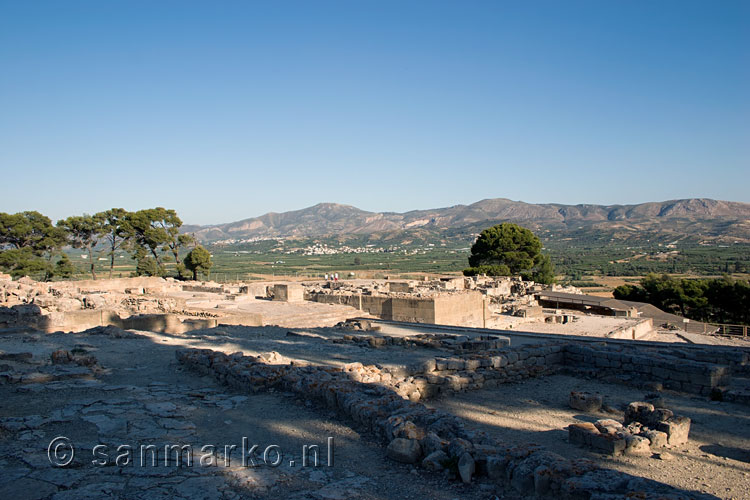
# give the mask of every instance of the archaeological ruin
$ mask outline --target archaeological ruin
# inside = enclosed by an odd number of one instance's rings
[[[589,298],[570,288],[553,290],[516,279],[468,278],[221,283],[149,278],[44,283],[4,277],[0,281],[0,392],[4,401],[0,424],[0,498],[278,498],[468,498],[672,499],[749,498],[750,470],[750,345],[742,339],[694,335],[661,327],[632,309],[626,314],[609,314],[603,309],[620,305]],[[582,306],[566,308],[552,298]]]

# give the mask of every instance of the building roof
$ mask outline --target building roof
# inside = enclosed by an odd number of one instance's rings
[[[626,311],[634,308],[635,306],[629,305],[622,301],[608,297],[604,297],[581,294],[576,294],[560,292],[544,291],[534,294],[539,298],[543,300],[554,301],[562,303],[582,305],[607,308],[614,310],[619,310]]]

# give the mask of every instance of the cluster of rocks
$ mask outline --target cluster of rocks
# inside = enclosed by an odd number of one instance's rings
[[[0,327],[8,328],[17,327],[28,327],[48,332],[55,325],[67,325],[69,317],[74,318],[87,312],[102,311],[119,319],[120,313],[125,315],[170,312],[178,306],[178,301],[174,298],[162,296],[134,295],[126,290],[102,290],[78,287],[76,282],[54,282],[48,283],[38,282],[26,277],[14,281],[0,277]],[[89,316],[81,316],[84,322],[89,320]],[[111,282],[102,282],[105,288]]]
[[[380,331],[380,326],[375,324],[368,320],[352,318],[336,324],[333,328],[338,329],[352,331]]]
[[[105,326],[100,326],[88,329],[78,333],[75,335],[87,336],[85,335],[100,336],[106,336],[115,339],[138,339],[145,338],[145,336],[132,331],[123,329],[113,325],[109,325]]]
[[[0,385],[9,384],[19,384],[30,385],[41,384],[85,378],[89,379],[100,370],[96,358],[81,352],[74,354],[68,351],[59,350],[52,353],[48,359],[35,359],[31,352],[0,353]]]
[[[500,277],[475,276],[471,277],[449,277],[437,279],[395,281],[387,279],[383,281],[359,282],[354,283],[343,281],[319,283],[309,283],[305,285],[307,295],[325,294],[330,295],[374,295],[406,298],[411,297],[429,297],[440,293],[470,290],[476,290],[496,301],[504,301],[509,300],[528,304],[530,300],[533,301],[533,293],[543,290],[546,286],[537,284],[532,281],[524,281],[517,277]]]
[[[315,366],[300,366],[293,361],[284,365],[269,365],[259,357],[245,356],[239,353],[229,355],[206,349],[184,349],[175,353],[179,361],[202,374],[214,376],[218,380],[237,389],[255,391],[272,388],[293,392],[337,411],[339,415],[350,418],[361,428],[376,434],[388,443],[387,451],[388,457],[403,463],[420,464],[429,470],[443,471],[468,483],[476,476],[484,476],[495,482],[500,488],[509,487],[524,495],[559,496],[566,498],[601,498],[628,493],[639,498],[703,498],[699,495],[687,494],[661,483],[602,468],[587,460],[569,460],[535,445],[508,445],[489,438],[485,433],[467,430],[460,418],[406,399],[383,385],[358,382],[344,368]]]
[[[569,442],[588,447],[608,455],[651,456],[654,451],[669,447],[679,446],[687,443],[691,422],[688,417],[675,415],[671,410],[664,408],[655,408],[653,404],[645,402],[635,402],[628,405],[623,423],[610,419],[600,419],[593,423],[589,422],[571,424],[568,428]]]
[[[359,334],[355,335],[345,335],[338,339],[334,339],[333,343],[351,343],[376,348],[388,346],[396,346],[420,348],[443,349],[459,353],[484,351],[503,348],[510,345],[510,340],[506,337],[495,335],[482,335],[475,337],[451,334],[426,333],[410,336],[368,335]],[[369,328],[346,328],[351,330],[376,331],[380,328],[376,326]],[[358,320],[354,322],[350,320],[344,323],[357,325],[371,323],[366,320]]]
[[[92,355],[85,354],[84,350],[80,349],[73,352],[63,349],[59,349],[51,353],[50,358],[52,364],[74,364],[79,366],[94,367],[98,365],[98,360]]]
[[[415,401],[433,397],[441,393],[451,393],[495,387],[500,384],[519,381],[552,373],[556,370],[562,357],[562,346],[555,344],[507,348],[468,355],[432,358],[424,361],[405,365],[388,366],[383,368],[372,366],[366,367],[358,363],[347,364],[344,369],[356,381],[368,383],[377,383],[385,385],[404,398]]]
[[[487,336],[471,339],[448,335],[428,334],[407,337],[387,336],[372,336],[359,334],[333,340],[333,342],[351,342],[372,347],[397,346],[415,346],[445,349],[453,345],[454,355],[434,358],[434,362],[421,363],[396,369],[388,368],[371,376],[374,382],[382,382],[376,378],[383,375],[389,384],[396,379],[412,378],[409,382],[403,381],[404,388],[394,388],[400,394],[414,398],[414,388],[419,391],[422,397],[431,397],[437,393],[495,387],[500,384],[562,371],[593,378],[601,378],[613,383],[627,384],[659,391],[667,389],[741,403],[750,401],[750,391],[724,389],[729,382],[731,373],[736,370],[741,373],[750,366],[750,351],[727,351],[727,365],[720,365],[711,361],[721,361],[726,349],[719,348],[717,353],[704,348],[698,349],[669,350],[627,346],[620,343],[601,342],[588,344],[557,342],[514,347],[480,349],[474,345],[502,345],[508,342],[506,338],[498,336]],[[583,411],[596,411],[603,405],[600,398],[596,408],[579,407]]]

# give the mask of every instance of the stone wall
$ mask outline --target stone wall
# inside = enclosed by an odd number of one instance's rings
[[[307,293],[307,300],[324,303],[347,305],[366,312],[381,319],[405,322],[450,325],[470,327],[483,327],[486,312],[483,296],[480,292],[472,291],[470,292],[437,294],[427,297],[402,297],[382,295]]]
[[[703,357],[694,351],[685,350],[681,352],[678,348],[655,350],[657,349],[630,347],[600,343],[588,345],[571,343],[566,346],[564,363],[565,367],[592,377],[608,379],[617,382],[634,384],[641,386],[651,384],[655,387],[662,386],[668,389],[693,394],[708,396],[714,388],[727,385],[730,381],[731,367],[727,365],[695,360],[691,357]],[[748,363],[748,352],[737,355]],[[720,360],[716,354],[706,356],[712,360]]]
[[[463,293],[440,294],[435,297],[435,324],[471,327],[485,327],[485,318],[490,315],[485,309],[486,307],[483,294],[477,291],[468,291]]]
[[[461,419],[446,412],[428,408],[395,392],[390,385],[381,383],[383,375],[394,377],[393,373],[383,374],[377,368],[352,365],[343,368],[304,366],[292,362],[288,364],[267,364],[274,356],[249,357],[238,353],[229,355],[209,350],[186,349],[176,352],[179,361],[202,374],[214,376],[221,382],[239,390],[255,392],[275,388],[293,392],[336,411],[341,417],[351,419],[357,427],[373,432],[388,444],[388,456],[395,460],[408,463],[420,463],[428,470],[442,470],[453,463],[462,481],[470,482],[474,476],[485,476],[501,489],[514,490],[519,495],[564,498],[621,498],[627,495],[637,498],[715,498],[699,493],[683,491],[654,481],[603,468],[587,460],[570,460],[532,444],[510,444],[491,439],[486,433],[468,430]],[[524,360],[507,360],[507,367],[518,364],[536,366],[537,360],[556,354],[562,356],[561,352],[545,354],[544,347],[524,348],[528,355]],[[381,382],[363,382],[361,378],[379,375]],[[451,370],[447,363],[443,370],[436,363],[434,372]],[[410,379],[406,378],[395,380],[395,386]]]
[[[715,396],[740,403],[750,403],[750,394],[728,390],[732,374],[746,375],[750,367],[750,350],[744,349],[702,346],[698,347],[651,346],[604,342],[582,343],[560,341],[516,347],[503,347],[487,344],[484,349],[467,349],[463,352],[462,342],[454,346],[435,335],[425,334],[413,337],[394,337],[354,332],[338,341],[351,341],[374,347],[383,347],[389,345],[411,345],[422,347],[449,349],[454,350],[454,356],[435,358],[435,367],[421,370],[411,367],[406,372],[427,382],[422,393],[429,396],[441,392],[492,387],[502,383],[564,370],[587,377],[603,379],[607,381],[658,390],[664,388],[680,392],[704,396]]]
[[[194,317],[190,316],[189,311],[182,311],[187,314],[166,313],[133,315],[123,318],[115,311],[102,309],[80,310],[42,314],[38,306],[31,304],[4,309],[0,319],[0,328],[26,327],[49,333],[58,331],[77,332],[100,326],[114,326],[124,329],[131,329],[175,334],[179,334],[198,329],[215,327],[222,324],[253,326],[263,326],[262,314],[252,313],[224,313],[220,318],[200,317],[200,311],[196,312]]]
[[[653,318],[646,318],[637,321],[635,325],[630,324],[617,329],[606,335],[607,338],[618,339],[637,340],[642,339],[653,333]]]
[[[304,301],[304,288],[299,284],[286,283],[288,284],[275,284],[273,290],[274,295],[273,298],[274,301],[292,302],[300,302]]]

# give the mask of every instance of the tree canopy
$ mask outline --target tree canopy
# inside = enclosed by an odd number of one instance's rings
[[[12,214],[0,213],[0,268],[15,277],[43,275],[46,281],[54,276],[69,277],[76,273],[76,268],[62,250],[66,245],[86,252],[92,278],[96,279],[96,265],[98,253],[106,251],[109,258],[110,278],[113,272],[116,252],[121,249],[129,252],[136,261],[136,275],[164,276],[167,272],[163,262],[163,254],[172,254],[177,277],[181,277],[185,269],[180,253],[193,240],[192,236],[178,232],[182,222],[174,210],[157,207],[131,213],[121,208],[115,208],[92,215],[85,214],[68,217],[53,225],[49,218],[38,212],[31,211]]]
[[[93,216],[85,214],[81,216],[72,216],[58,222],[57,226],[65,230],[68,237],[68,241],[73,248],[84,249],[88,255],[90,272],[93,279],[96,279],[94,249],[100,241],[103,231],[104,218],[99,214]]]
[[[49,218],[36,211],[27,211],[14,214],[0,213],[0,267],[9,272],[13,277],[43,273],[46,279],[50,279],[54,271],[51,260],[65,244],[65,233],[64,229],[53,226]]]
[[[641,280],[640,285],[623,285],[616,288],[613,293],[616,299],[637,301],[650,303],[660,308],[695,320],[728,323],[750,324],[750,281],[735,279],[728,277],[705,279],[674,278],[668,275],[649,274]]]
[[[185,267],[193,273],[193,280],[198,280],[198,273],[208,274],[212,266],[211,255],[206,249],[201,246],[197,246],[186,255],[184,262]]]
[[[487,274],[492,276],[521,274],[526,278],[543,283],[552,283],[554,279],[554,272],[550,258],[542,253],[542,244],[538,237],[529,229],[510,223],[502,223],[483,230],[471,248],[469,259],[470,268],[463,271],[465,275]]]

